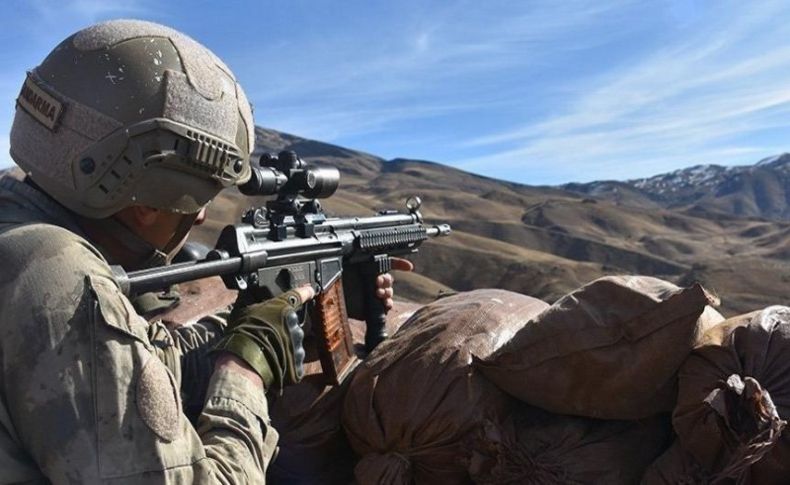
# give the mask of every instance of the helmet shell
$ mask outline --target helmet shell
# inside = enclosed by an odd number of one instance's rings
[[[254,145],[254,125],[250,105],[230,69],[208,49],[180,32],[155,23],[133,20],[115,20],[94,25],[75,33],[56,47],[39,66],[29,72],[19,97],[10,138],[11,157],[41,187],[66,207],[86,217],[103,218],[131,205],[143,205],[184,213],[198,212],[224,187],[244,183],[250,176],[249,158]]]

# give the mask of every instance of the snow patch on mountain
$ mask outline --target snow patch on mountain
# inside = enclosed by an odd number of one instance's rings
[[[691,187],[698,187],[703,188],[715,185],[722,173],[727,171],[727,167],[709,164],[707,165],[699,165],[647,178],[626,181],[626,183],[639,189],[660,194],[668,192],[674,192]]]
[[[722,182],[723,177],[729,177],[737,179],[740,175],[768,168],[790,173],[790,153],[785,153],[765,158],[754,165],[744,166],[724,166],[712,164],[698,165],[646,178],[628,180],[623,182],[640,190],[660,195],[699,188],[704,189],[716,186]],[[604,190],[600,186],[597,190]]]
[[[756,163],[756,166],[763,166],[771,164],[787,154],[781,154],[777,155],[765,158]]]

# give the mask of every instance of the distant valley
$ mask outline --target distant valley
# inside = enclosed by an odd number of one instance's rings
[[[333,215],[363,215],[379,209],[401,209],[409,195],[420,195],[425,203],[423,212],[428,220],[450,222],[454,230],[453,236],[427,242],[413,258],[418,268],[414,274],[397,274],[397,294],[416,301],[429,301],[441,289],[469,290],[474,288],[497,287],[522,292],[551,302],[565,293],[601,275],[624,273],[654,275],[683,285],[698,280],[721,296],[723,313],[732,315],[772,304],[789,304],[790,284],[790,154],[745,167],[695,167],[642,180],[540,187],[517,184],[475,175],[437,163],[403,159],[388,160],[369,154],[261,128],[257,130],[257,154],[292,149],[307,161],[337,166],[342,172],[340,191],[323,204]],[[243,209],[255,203],[235,191],[228,191],[212,204],[209,221],[194,237],[206,243],[213,243],[218,229],[234,221]]]
[[[332,215],[365,215],[381,209],[402,209],[408,196],[419,195],[424,200],[423,213],[429,222],[449,222],[454,228],[453,236],[427,242],[413,258],[418,268],[414,274],[397,273],[397,295],[416,301],[429,301],[442,289],[468,290],[474,288],[497,287],[529,294],[549,302],[595,278],[605,275],[626,273],[652,275],[685,285],[697,280],[721,297],[723,314],[734,315],[774,304],[790,304],[790,155],[779,156],[743,167],[697,166],[640,180],[572,183],[557,187],[528,186],[479,176],[436,163],[405,159],[385,160],[377,156],[258,127],[255,159],[262,153],[293,149],[306,161],[337,166],[342,174],[340,190],[323,204]],[[252,200],[235,190],[227,190],[211,204],[208,221],[194,232],[193,239],[212,246],[221,227],[236,221],[245,208],[263,204],[264,199]]]

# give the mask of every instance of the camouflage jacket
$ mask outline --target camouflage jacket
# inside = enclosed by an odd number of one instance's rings
[[[265,397],[250,381],[231,372],[219,371],[201,381],[194,361],[203,357],[198,350],[217,332],[208,325],[174,335],[140,317],[112,279],[110,269],[101,252],[84,238],[69,212],[32,186],[6,177],[0,180],[0,484],[24,482],[37,483],[263,483],[265,469],[275,450],[277,434],[270,425]],[[201,387],[204,404],[195,426],[184,416],[181,388]]]

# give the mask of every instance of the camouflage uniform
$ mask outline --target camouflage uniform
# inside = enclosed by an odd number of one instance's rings
[[[222,370],[212,374],[207,388],[187,394],[206,393],[205,405],[195,428],[182,412],[181,377],[185,372],[184,387],[199,387],[201,353],[196,351],[217,331],[205,324],[201,334],[171,336],[159,326],[149,326],[136,312],[114,282],[103,254],[81,235],[71,213],[31,185],[7,178],[0,180],[0,367],[0,483],[32,482],[75,483],[264,483],[264,471],[275,450],[277,432],[270,426],[265,398],[258,388],[242,376]]]

